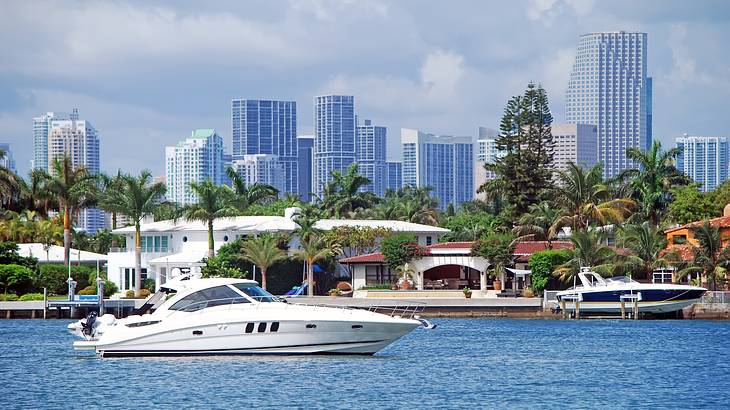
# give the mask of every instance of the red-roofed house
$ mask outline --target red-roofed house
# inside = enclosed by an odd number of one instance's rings
[[[696,221],[683,225],[665,230],[666,237],[668,242],[667,246],[663,252],[665,254],[669,252],[675,251],[685,260],[692,260],[694,257],[693,246],[699,246],[698,242],[694,237],[692,230],[693,227],[698,227],[703,225],[706,221]],[[723,248],[727,246],[730,242],[730,204],[724,208],[723,216],[709,220],[710,225],[719,228]]]
[[[471,250],[474,242],[446,242],[427,246],[423,257],[414,261],[410,264],[415,273],[414,278],[417,290],[438,289],[460,289],[464,287],[485,291],[492,288],[492,280],[485,275],[490,263],[484,258],[473,256]],[[360,289],[366,286],[389,284],[398,280],[397,274],[387,266],[383,255],[378,252],[341,259],[340,263],[350,265],[353,273],[352,282],[354,289]],[[529,256],[536,252],[549,249],[546,241],[525,241],[516,243],[514,254],[516,271],[526,270]],[[528,279],[523,271],[501,278],[504,289],[521,290],[526,284]],[[552,241],[552,249],[572,248],[572,243],[565,241]]]

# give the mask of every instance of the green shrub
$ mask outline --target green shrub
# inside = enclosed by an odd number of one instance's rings
[[[13,293],[9,293],[5,294],[0,293],[0,301],[16,301],[19,299],[18,298],[17,294]]]
[[[377,284],[375,285],[370,285],[363,286],[359,289],[361,290],[390,290],[392,286],[391,284]]]
[[[68,290],[67,277],[68,279],[68,267],[61,264],[43,264],[39,266],[39,271],[34,280],[34,286],[39,289],[47,288],[50,293],[59,294],[67,294]],[[93,284],[96,276],[96,269],[86,266],[71,266],[71,275],[77,282],[77,289],[82,289]]]
[[[563,250],[546,250],[534,253],[529,260],[529,266],[531,270],[531,286],[535,293],[542,294],[552,276],[553,271],[560,265],[571,259],[571,250],[561,249]]]
[[[8,293],[8,289],[11,287],[17,287],[32,282],[33,271],[27,267],[15,264],[6,264],[4,265],[0,265],[0,285],[3,289],[3,293]]]
[[[406,233],[400,233],[383,239],[381,243],[381,250],[388,266],[392,269],[396,269],[402,267],[407,263],[422,256],[423,250],[418,246],[416,236]]]
[[[77,292],[76,293],[76,294],[81,295],[96,295],[97,293],[97,291],[96,286],[88,286],[83,289]]]
[[[19,301],[36,301],[43,300],[44,298],[42,293],[27,293],[18,298]]]
[[[154,291],[155,287],[155,280],[151,278],[148,278],[143,280],[142,288],[145,289],[147,289],[151,291]]]

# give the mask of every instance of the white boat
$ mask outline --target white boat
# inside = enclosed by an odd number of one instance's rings
[[[84,319],[67,326],[71,333],[85,340],[73,342],[75,350],[95,350],[101,357],[135,356],[183,356],[223,354],[373,354],[420,326],[433,328],[429,322],[416,316],[420,308],[414,305],[392,308],[389,315],[368,310],[318,306],[289,303],[268,293],[251,280],[217,278],[178,280],[165,284],[163,290],[169,294],[174,293],[151,314],[135,315],[119,320],[109,313],[97,318],[94,312]]]
[[[635,305],[640,313],[650,313],[655,314],[673,312],[698,302],[707,290],[701,287],[675,284],[653,283],[640,283],[624,276],[608,278],[604,278],[589,268],[582,268],[578,276],[582,284],[557,293],[558,309],[564,304],[565,310],[571,312],[576,311],[576,303],[581,313],[620,313],[623,301],[625,312],[631,312]]]

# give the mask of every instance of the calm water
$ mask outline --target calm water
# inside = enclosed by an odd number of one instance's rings
[[[85,408],[110,407],[168,408],[248,408],[253,407],[302,408],[344,407],[349,408],[556,408],[560,406],[575,408],[657,407],[662,408],[730,408],[730,322],[680,321],[578,321],[481,319],[441,319],[436,330],[417,330],[374,357],[330,356],[302,357],[253,357],[105,359],[71,349],[72,336],[65,332],[66,320],[0,320],[0,405],[4,408]]]

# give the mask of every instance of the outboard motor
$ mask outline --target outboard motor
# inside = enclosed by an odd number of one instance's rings
[[[94,311],[90,312],[85,321],[81,321],[82,329],[82,333],[87,336],[93,336],[94,330],[94,325],[96,321],[97,317],[97,312]]]

